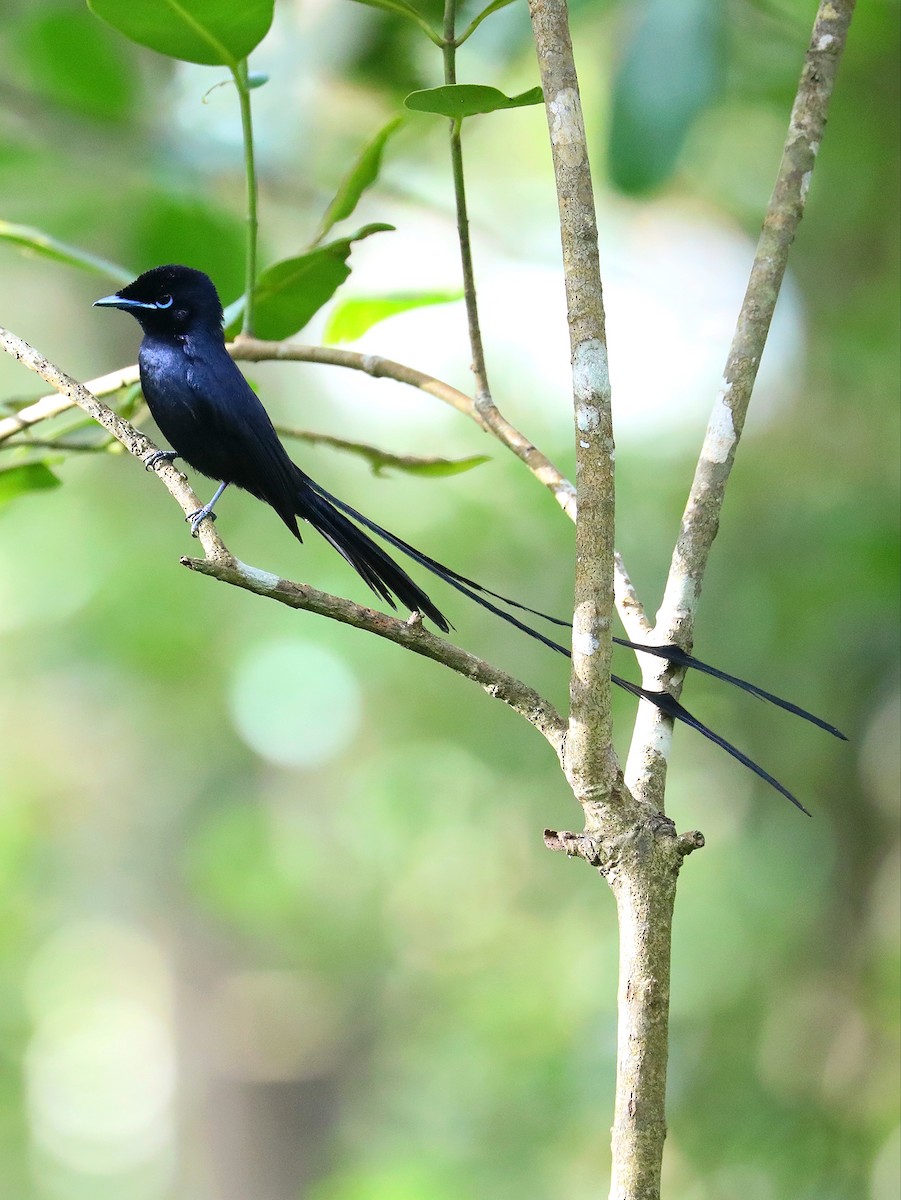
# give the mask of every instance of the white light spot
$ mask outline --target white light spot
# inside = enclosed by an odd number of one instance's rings
[[[229,704],[234,725],[247,744],[262,757],[283,766],[316,767],[345,751],[359,726],[361,707],[360,689],[356,678],[346,662],[332,651],[316,643],[295,639],[269,642],[255,648],[238,666],[230,687]]]
[[[802,203],[806,202],[812,176],[812,171],[807,171],[802,176],[800,186],[800,196]]]
[[[160,1170],[172,1153],[176,1061],[169,1015],[169,979],[163,954],[136,929],[97,922],[71,925],[56,933],[37,953],[30,968],[27,992],[35,1027],[25,1059],[29,1124],[36,1154],[57,1173],[101,1177],[120,1194],[131,1194],[123,1175]]]
[[[590,442],[580,439],[579,444],[582,449],[586,449],[590,448]]]
[[[61,1006],[52,1017],[46,1017],[32,1039],[26,1062],[30,1116],[34,1138],[56,1159],[82,1173],[120,1172],[155,1158],[168,1134],[166,1116],[172,1100],[175,1073],[171,1041],[164,1023],[134,998],[99,996],[86,1003]]]
[[[725,400],[733,385],[724,380],[723,385],[717,396],[708,426],[704,444],[704,456],[709,460],[715,462],[725,462],[735,444],[736,438],[732,412]]]

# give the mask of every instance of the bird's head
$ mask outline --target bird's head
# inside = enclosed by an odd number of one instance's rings
[[[223,316],[222,305],[212,280],[201,271],[181,265],[167,265],[151,269],[117,292],[94,302],[94,306],[118,308],[133,314],[145,333],[160,335],[185,333],[197,327],[221,331]]]

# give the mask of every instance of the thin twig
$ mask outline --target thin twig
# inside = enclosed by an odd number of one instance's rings
[[[201,521],[198,533],[205,559],[182,558],[184,566],[299,609],[304,609],[365,630],[433,660],[478,683],[489,694],[510,706],[539,730],[560,756],[567,725],[553,706],[532,688],[483,660],[423,629],[420,622],[406,622],[241,563],[228,551],[211,520]],[[141,460],[157,449],[152,442],[100,401],[86,387],[69,376],[16,335],[0,327],[0,346],[102,425],[135,457]],[[187,516],[202,506],[182,475],[170,462],[159,462],[154,469]]]
[[[379,475],[389,469],[416,475],[451,475],[468,470],[490,460],[487,456],[471,456],[459,459],[451,459],[441,456],[428,455],[398,454],[373,445],[316,431],[291,427],[279,423],[274,426],[279,436],[313,445],[322,445],[360,457],[366,461],[374,474]],[[80,442],[72,439],[72,430],[56,438],[37,438],[26,429],[20,437],[0,442],[0,449],[49,449],[67,452],[103,452],[116,443],[113,437],[100,440]]]
[[[247,58],[239,60],[232,73],[239,100],[242,127],[246,188],[245,288],[242,321],[242,332],[250,337],[254,331],[254,325],[258,224],[257,208],[258,192],[253,140],[252,109]]]
[[[55,392],[43,397],[11,416],[0,418],[0,443],[43,421],[51,419],[76,406],[76,402],[65,394]],[[83,386],[95,396],[100,396],[112,394],[138,381],[139,377],[138,365],[134,364],[89,381]]]
[[[279,423],[274,426],[280,436],[305,442],[311,445],[322,445],[361,457],[368,462],[374,474],[381,474],[384,470],[392,469],[412,474],[450,475],[467,470],[489,460],[486,456],[473,456],[462,459],[450,459],[440,456],[400,455],[369,444],[342,438],[320,432],[285,426]]]
[[[458,117],[449,121],[450,150],[458,235],[471,356],[471,368],[475,385],[475,403],[479,411],[492,404],[482,340],[469,229],[462,150],[462,133],[463,119]],[[457,43],[455,37],[456,0],[444,0],[443,46],[444,80],[446,86],[456,85],[456,59]]]
[[[103,453],[116,443],[114,438],[105,438],[100,441],[90,442],[79,442],[64,438],[57,439],[25,437],[21,440],[10,440],[3,448],[9,450],[21,450],[36,449],[53,450],[65,453],[73,452],[78,453]]]
[[[554,495],[561,507],[571,519],[575,520],[575,489],[571,482],[523,435],[504,419],[495,424],[479,413],[472,397],[436,378],[409,366],[383,357],[331,347],[307,345],[293,342],[273,342],[250,338],[243,338],[227,347],[235,361],[291,361],[317,363],[361,371],[375,378],[386,378],[423,390],[490,431],[528,466],[533,475]],[[40,399],[14,415],[0,419],[0,443],[39,422],[58,416],[74,406],[74,402],[64,395],[54,393]],[[139,380],[139,367],[135,364],[87,382],[85,386],[96,396],[109,395]]]

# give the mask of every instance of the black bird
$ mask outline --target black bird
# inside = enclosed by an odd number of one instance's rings
[[[565,627],[569,624],[497,594],[427,556],[323,489],[290,460],[263,406],[225,349],[222,304],[210,277],[190,267],[170,265],[151,269],[117,293],[95,301],[95,306],[119,308],[135,316],[144,333],[138,357],[142,389],[152,416],[173,450],[157,452],[147,460],[148,469],[161,458],[181,457],[198,472],[220,483],[210,503],[189,516],[193,534],[203,518],[215,519],[214,504],[231,483],[270,505],[300,542],[298,517],[310,524],[339,552],[375,593],[394,608],[396,601],[432,620],[444,633],[451,629],[447,618],[414,580],[358,525],[364,527],[472,600],[567,657],[571,652],[491,601],[498,602]],[[778,790],[802,811],[808,812],[783,785],[731,744],[696,719],[669,692],[652,692],[613,674],[613,682],[704,735]],[[699,660],[675,646],[645,646],[614,637],[616,643],[657,656],[677,666],[698,670],[733,684],[815,724],[839,738],[845,738],[836,728],[797,706]]]

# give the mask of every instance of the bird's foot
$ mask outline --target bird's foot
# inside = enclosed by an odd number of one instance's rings
[[[422,613],[417,610],[412,610],[406,622],[408,627],[415,628],[421,628],[423,623]]]
[[[197,537],[200,523],[207,518],[215,522],[216,516],[211,503],[187,515],[184,519],[191,524],[191,533],[193,537]]]
[[[146,470],[150,471],[154,468],[157,462],[164,460],[171,463],[179,455],[174,451],[163,451],[157,450],[146,455],[143,460]]]

